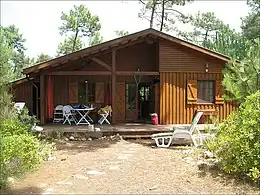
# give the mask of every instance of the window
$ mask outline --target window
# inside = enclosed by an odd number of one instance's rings
[[[136,109],[136,84],[126,84],[126,108],[127,110],[131,110]]]
[[[94,103],[95,101],[95,83],[89,83],[81,82],[83,83],[79,83],[78,88],[78,102],[79,104],[83,104]]]
[[[215,85],[214,81],[206,81],[198,80],[197,85],[198,93],[198,97],[197,102],[200,103],[214,103],[214,96],[215,90],[213,89],[215,89],[214,85]]]

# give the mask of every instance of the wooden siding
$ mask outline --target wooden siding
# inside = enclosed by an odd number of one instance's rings
[[[116,70],[119,71],[137,71],[138,68],[140,68],[140,71],[158,71],[158,67],[157,60],[156,62],[157,56],[156,49],[157,45],[156,43],[152,44],[142,43],[138,43],[140,44],[133,45],[126,48],[120,49],[117,51],[117,55],[116,60],[117,58],[116,66]]]
[[[160,124],[190,124],[194,115],[195,111],[200,109],[205,110],[214,109],[219,112],[218,118],[221,120],[227,117],[230,113],[236,109],[236,105],[231,103],[226,102],[223,104],[187,104],[187,98],[186,100],[187,90],[187,80],[214,80],[221,81],[223,75],[219,73],[211,73],[207,74],[203,73],[189,73],[171,72],[166,73],[160,73]]]
[[[33,100],[32,102],[33,96],[33,88],[32,84],[28,81],[23,83],[22,83],[13,87],[12,89],[13,97],[13,101],[18,102],[25,102],[26,107],[27,107],[31,114],[33,111]]]
[[[221,73],[225,63],[222,61],[214,59],[213,58],[195,51],[176,44],[163,41],[159,41],[159,68],[160,72],[204,72],[205,74],[205,67],[207,63],[208,65],[208,73]]]

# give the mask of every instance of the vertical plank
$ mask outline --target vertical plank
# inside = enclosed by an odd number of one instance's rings
[[[183,77],[183,73],[180,73],[179,76],[179,89],[180,87],[179,96],[180,105],[179,110],[180,108],[179,112],[180,120],[179,118],[179,123],[182,124],[184,123],[183,118],[184,120],[184,111],[185,113],[184,106],[184,95],[183,97],[184,92],[184,88]]]
[[[171,73],[166,73],[165,82],[166,86],[165,87],[165,116],[166,120],[165,123],[168,124],[169,124],[169,82],[168,84],[169,80],[169,74]]]
[[[43,124],[45,123],[45,82],[44,75],[40,75],[40,123]]]
[[[185,100],[186,98],[186,83],[187,73],[184,73],[183,76],[183,110],[184,108],[183,115],[183,123],[186,124],[187,124],[187,108],[186,104],[187,105]]]
[[[181,73],[177,73],[176,76],[176,89],[177,87],[176,92],[176,96],[177,110],[176,108],[177,114],[176,112],[177,116],[177,119],[176,123],[179,124],[180,124],[180,104],[179,106],[180,100],[180,83],[179,79],[180,81],[180,77],[179,74]]]
[[[177,124],[177,103],[178,105],[177,98],[177,85],[176,87],[177,80],[176,80],[177,78],[176,73],[173,73],[173,123],[176,124]]]
[[[173,124],[173,90],[172,92],[173,86],[172,81],[173,77],[173,73],[168,73],[170,74],[169,77],[169,124]]]
[[[116,51],[114,48],[112,51],[112,77],[111,81],[112,85],[112,111],[113,115],[112,113],[112,124],[115,124],[116,120],[116,114],[113,113],[113,111],[114,109],[115,111],[116,103]]]

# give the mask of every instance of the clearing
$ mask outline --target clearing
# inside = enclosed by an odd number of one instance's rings
[[[231,177],[226,176],[219,172],[202,172],[198,170],[196,161],[189,152],[194,148],[190,147],[173,147],[166,149],[152,148],[150,141],[102,140],[94,140],[92,141],[82,141],[64,142],[58,145],[58,149],[55,153],[56,158],[45,163],[38,171],[29,174],[23,179],[14,182],[13,187],[9,194],[109,194],[174,194],[178,193],[185,194],[229,194],[233,193],[238,194],[259,194],[258,189]]]

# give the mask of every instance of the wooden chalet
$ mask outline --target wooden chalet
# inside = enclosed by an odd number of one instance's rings
[[[38,116],[42,125],[52,120],[50,113],[57,104],[92,104],[98,108],[108,105],[112,105],[112,124],[133,121],[144,121],[150,118],[149,114],[153,112],[158,113],[160,124],[190,124],[194,114],[198,109],[206,112],[216,114],[220,120],[228,116],[237,106],[231,102],[224,102],[222,95],[222,70],[230,58],[221,54],[217,53],[153,29],[147,29],[142,31],[125,36],[74,52],[24,69],[25,78],[13,83],[12,87],[15,101],[24,101],[30,112]],[[92,113],[93,117],[97,117],[97,113]],[[137,89],[136,81],[140,81]],[[50,109],[50,100],[53,105]]]

